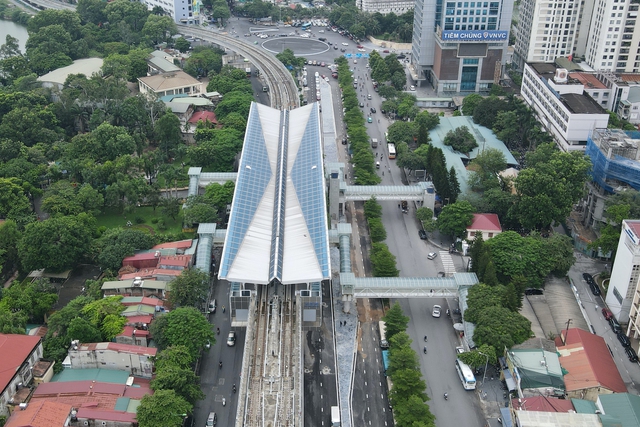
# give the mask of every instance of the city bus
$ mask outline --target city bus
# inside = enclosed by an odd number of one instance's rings
[[[456,359],[455,366],[460,379],[465,390],[476,390],[476,380],[470,367],[458,359]]]
[[[386,325],[384,321],[379,321],[380,342],[380,347],[383,349],[388,349],[389,347],[388,340],[387,342],[386,335]]]
[[[396,157],[396,152],[395,145],[391,143],[389,143],[388,146],[389,159],[395,159]]]
[[[389,350],[383,350],[382,353],[383,363],[384,371],[384,375],[387,376],[387,371],[389,367]]]
[[[301,25],[301,29],[304,31],[307,31],[311,27],[311,23],[307,22],[308,23],[304,23]]]

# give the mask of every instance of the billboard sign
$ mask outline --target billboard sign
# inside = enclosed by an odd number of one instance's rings
[[[494,41],[499,42],[508,40],[508,31],[496,31],[469,30],[465,31],[442,31],[442,41],[467,42],[489,42]]]

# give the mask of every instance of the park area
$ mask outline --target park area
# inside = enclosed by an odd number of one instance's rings
[[[182,232],[182,215],[180,213],[173,218],[171,216],[164,214],[162,208],[154,208],[150,206],[143,206],[134,208],[133,212],[125,213],[119,212],[115,209],[109,209],[97,216],[97,224],[99,228],[104,227],[108,229],[119,227],[130,227],[133,229],[137,229],[148,232],[152,235],[159,233],[165,234],[169,233],[173,234]]]

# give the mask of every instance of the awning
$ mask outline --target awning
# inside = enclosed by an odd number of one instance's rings
[[[503,374],[507,387],[510,392],[516,390],[516,384],[509,370],[505,369],[504,371],[503,369]]]

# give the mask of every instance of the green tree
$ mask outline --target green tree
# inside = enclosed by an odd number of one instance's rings
[[[167,367],[172,367],[176,366],[180,368],[190,368],[195,360],[191,358],[191,355],[186,347],[182,346],[171,346],[157,353],[156,357],[154,361],[154,365],[157,371],[165,369]]]
[[[184,67],[184,71],[195,77],[199,75],[202,76],[207,76],[210,72],[219,73],[222,67],[222,62],[221,55],[219,52],[208,47],[196,47],[192,52]]]
[[[201,306],[205,303],[209,288],[209,279],[208,274],[196,268],[189,268],[181,273],[181,274],[171,281],[171,291],[169,295],[169,302],[174,307],[188,306],[197,308]]]
[[[189,51],[191,47],[191,43],[182,36],[175,40],[175,48],[179,50],[181,53],[185,53]]]
[[[478,323],[482,310],[493,307],[501,307],[502,305],[503,288],[499,286],[491,286],[481,283],[470,288],[469,291],[467,301],[468,307],[464,314],[465,320],[474,323]]]
[[[438,217],[437,224],[438,228],[442,233],[456,237],[465,237],[467,227],[471,224],[473,217],[473,206],[467,201],[463,200],[458,202],[451,204],[445,206]]]
[[[153,45],[156,45],[166,41],[177,33],[177,26],[170,16],[149,15],[142,29],[142,34],[149,38]]]
[[[21,238],[21,234],[15,221],[7,220],[0,224],[0,271],[5,277],[14,271],[14,269],[18,267],[19,259],[17,247],[18,242]]]
[[[449,169],[448,178],[448,187],[449,191],[448,195],[451,202],[455,203],[461,191],[459,181],[458,181],[456,172],[453,166]]]
[[[373,273],[374,277],[397,277],[399,272],[396,267],[396,261],[395,257],[384,243],[373,243],[371,250],[370,259],[373,266]]]
[[[178,149],[182,142],[180,126],[180,122],[177,116],[172,113],[165,114],[157,120],[154,126],[154,136],[160,150],[169,158],[175,156]]]
[[[105,321],[110,322],[114,320],[109,316],[119,316],[121,312],[126,308],[121,304],[122,296],[118,295],[119,296],[111,296],[89,302],[80,310],[83,317],[99,330],[105,323]]]
[[[91,343],[102,342],[102,336],[99,330],[88,321],[80,317],[75,317],[70,323],[67,331],[69,339],[74,340],[78,340],[82,343]]]
[[[124,327],[127,323],[127,318],[123,316],[116,314],[107,314],[104,318],[101,324],[100,329],[104,341],[110,341],[114,340],[116,336],[120,335],[123,331]]]
[[[383,224],[380,218],[371,218],[367,220],[369,226],[370,236],[372,242],[381,242],[385,240],[387,236],[387,234]]]
[[[25,190],[19,179],[15,178],[0,178],[0,218],[9,219],[18,219],[31,211],[31,204],[28,198],[25,194]]]
[[[154,394],[148,394],[143,397],[136,411],[136,418],[140,427],[181,427],[185,417],[193,410],[193,405],[179,395],[173,390],[164,389],[155,391]]]
[[[92,237],[95,231],[95,219],[85,214],[75,216],[57,217],[34,223],[28,224],[18,245],[18,249],[22,267],[27,271],[44,268],[54,271],[62,271],[71,267],[82,260],[89,250]]]
[[[469,128],[465,126],[462,126],[449,131],[446,135],[443,141],[445,145],[450,146],[456,151],[467,154],[472,150],[478,146],[477,142],[469,130]]]
[[[416,116],[415,121],[418,126],[424,126],[427,131],[433,130],[440,122],[440,118],[438,114],[427,112],[429,111],[422,111]]]
[[[151,334],[153,335],[159,349],[162,350],[171,346],[181,345],[187,348],[192,358],[195,359],[208,342],[213,342],[214,336],[211,326],[206,318],[196,309],[192,307],[180,307],[155,320],[150,327]]]
[[[484,344],[482,345],[472,351],[462,353],[458,355],[458,358],[466,364],[473,368],[478,368],[486,366],[488,364],[495,365],[498,360],[496,354],[496,350],[491,346]]]
[[[390,308],[382,319],[386,324],[386,334],[387,340],[391,342],[392,338],[397,335],[405,332],[407,328],[410,318],[407,316],[405,316],[400,306],[399,302],[396,301],[392,307]]]
[[[466,116],[473,116],[476,108],[478,105],[484,98],[482,95],[475,93],[466,96],[463,100],[462,110],[462,114]]]
[[[380,204],[376,200],[375,196],[371,196],[373,197],[364,203],[364,214],[367,219],[378,218],[382,218],[382,208]]]
[[[428,406],[423,402],[419,396],[412,395],[405,401],[399,401],[396,407],[394,405],[394,415],[395,425],[399,427],[435,427],[435,417],[431,412]]]
[[[507,165],[506,159],[503,153],[499,150],[492,148],[487,148],[478,153],[476,157],[470,164],[470,169],[474,171],[473,175],[470,179],[471,186],[476,190],[482,191],[499,186],[498,173],[506,169]]]
[[[389,363],[389,367],[387,371],[387,375],[393,376],[395,372],[405,369],[411,369],[418,370],[420,366],[417,355],[413,349],[408,345],[400,346],[396,346],[392,344],[390,347]],[[405,331],[400,333],[393,337],[398,339],[400,335],[407,335]],[[408,336],[405,338],[411,342]]]
[[[201,400],[205,397],[204,393],[200,390],[199,382],[199,378],[190,367],[170,366],[165,365],[162,369],[156,370],[156,377],[150,382],[151,387],[154,391],[165,390],[171,390],[193,405],[197,400]]]
[[[488,344],[498,351],[502,351],[505,347],[510,348],[514,345],[522,343],[531,337],[531,322],[523,316],[504,307],[494,307],[485,309],[480,312],[474,333],[473,339],[477,345]]]
[[[397,370],[392,378],[393,382],[393,387],[389,395],[389,397],[394,407],[413,396],[418,397],[422,402],[426,402],[428,398],[424,391],[426,387],[425,381],[421,377],[420,370],[410,369]]]

